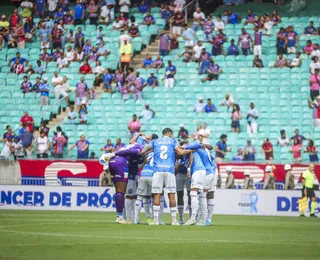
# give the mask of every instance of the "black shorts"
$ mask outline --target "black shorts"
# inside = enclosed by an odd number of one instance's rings
[[[306,188],[307,192],[307,198],[311,198],[316,197],[315,194],[314,189],[312,188],[307,188],[303,187],[302,192],[302,196],[303,198],[305,196],[304,191]]]
[[[209,81],[213,80],[217,80],[218,79],[218,75],[217,74],[213,74],[212,73],[208,74],[208,77]]]

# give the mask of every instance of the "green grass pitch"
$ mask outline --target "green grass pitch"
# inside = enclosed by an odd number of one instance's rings
[[[145,259],[152,260],[163,259],[167,260],[172,259],[247,259],[320,259],[320,220],[316,219],[293,217],[221,216],[214,216],[213,227],[192,227],[176,226],[120,225],[114,223],[116,213],[85,212],[31,211],[12,211],[0,210],[0,259],[52,260],[61,259],[65,260],[100,259]],[[165,214],[165,220],[169,222],[169,215]]]

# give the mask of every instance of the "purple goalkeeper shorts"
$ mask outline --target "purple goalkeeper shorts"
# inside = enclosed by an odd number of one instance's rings
[[[126,169],[127,169],[125,165],[115,160],[111,160],[109,163],[109,169],[112,181],[114,184],[120,182],[126,182],[127,180],[127,176],[125,176]]]

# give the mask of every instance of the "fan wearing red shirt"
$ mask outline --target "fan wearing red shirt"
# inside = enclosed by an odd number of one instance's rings
[[[26,126],[28,126],[30,130],[31,134],[33,131],[34,119],[30,116],[28,115],[28,111],[26,110],[25,109],[23,115],[20,120],[20,125],[26,124]]]
[[[265,159],[268,160],[272,160],[273,158],[273,147],[271,143],[270,143],[268,138],[266,138],[265,137],[264,142],[262,146],[262,153],[266,154],[265,155]]]
[[[92,70],[90,66],[86,60],[85,59],[82,66],[80,66],[79,73],[82,74],[91,74],[92,72]]]

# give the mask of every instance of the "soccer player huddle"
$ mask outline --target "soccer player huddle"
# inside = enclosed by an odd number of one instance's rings
[[[214,193],[216,186],[218,175],[218,169],[210,152],[213,148],[212,146],[203,142],[203,136],[199,135],[198,141],[188,144],[179,143],[173,136],[173,132],[169,127],[162,130],[162,137],[158,137],[155,133],[150,136],[142,134],[137,134],[131,139],[130,144],[124,147],[115,153],[108,153],[101,156],[100,161],[110,173],[116,192],[115,202],[116,206],[117,216],[116,222],[122,224],[140,224],[139,216],[143,205],[146,216],[149,220],[148,225],[158,225],[163,224],[162,220],[162,216],[164,208],[164,188],[168,195],[170,212],[172,219],[171,225],[211,225],[214,208]],[[186,187],[188,195],[189,214],[190,218],[187,222],[184,222],[184,189]],[[150,201],[152,195],[152,214],[151,212]],[[179,222],[176,214],[179,213]],[[140,175],[138,179],[138,171],[140,171]]]

